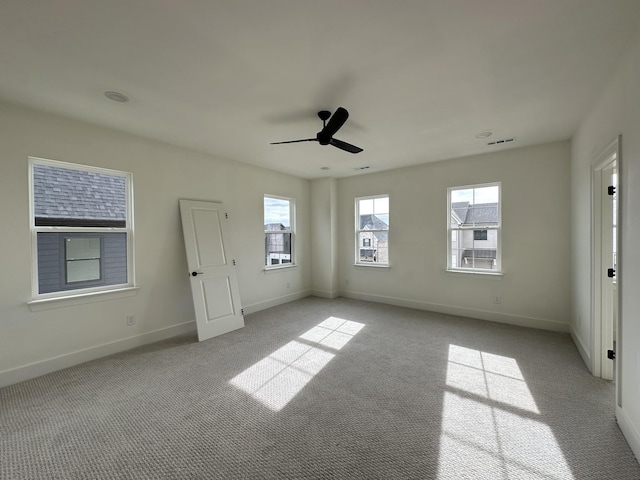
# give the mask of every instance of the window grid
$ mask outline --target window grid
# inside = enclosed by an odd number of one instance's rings
[[[33,299],[63,298],[83,293],[107,291],[133,286],[133,206],[132,177],[130,173],[39,158],[29,157],[30,210],[32,241],[32,295]],[[93,188],[97,178],[116,183],[104,188],[104,192],[116,193],[119,197],[118,206],[111,208],[110,215],[95,215],[87,212],[87,208],[83,201],[92,196],[82,187]],[[67,242],[81,239],[98,239],[100,246],[99,258],[68,260]],[[96,208],[110,203],[108,199],[102,200],[99,192],[94,196]],[[78,262],[93,262],[93,266],[81,269]],[[50,182],[57,182],[59,188],[52,188]],[[96,260],[98,264],[99,274],[96,279]]]
[[[502,273],[501,256],[501,183],[496,183],[455,187],[448,188],[448,195],[447,210],[448,214],[447,269],[454,271],[489,273]]]
[[[378,266],[389,266],[389,195],[378,195],[355,198],[355,265]]]
[[[269,195],[264,195],[264,223],[265,245],[265,259],[264,263],[266,269],[291,266],[295,265],[295,200],[292,198]]]

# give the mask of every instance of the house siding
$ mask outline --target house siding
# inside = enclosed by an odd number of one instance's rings
[[[41,231],[38,235],[38,281],[40,294],[77,289],[79,284],[69,285],[65,283],[65,259],[63,242],[65,238],[95,236],[102,238],[103,245],[102,254],[102,277],[99,281],[91,282],[91,286],[127,284],[127,248],[126,233],[84,234],[80,233],[74,234],[62,232],[45,233]]]

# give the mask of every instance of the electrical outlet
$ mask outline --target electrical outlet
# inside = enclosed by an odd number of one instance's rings
[[[126,318],[127,326],[131,326],[136,324],[136,319],[134,315],[127,315]]]
[[[501,304],[501,297],[499,296],[494,296],[494,304]]]

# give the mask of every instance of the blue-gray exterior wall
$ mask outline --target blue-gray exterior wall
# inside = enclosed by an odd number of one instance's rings
[[[38,281],[40,294],[106,285],[127,284],[127,248],[126,233],[118,233],[91,234],[60,232],[39,232],[37,241],[38,252]],[[88,282],[82,282],[71,284],[65,284],[65,269],[64,238],[75,237],[99,236],[103,239],[102,262],[102,277],[100,281]]]

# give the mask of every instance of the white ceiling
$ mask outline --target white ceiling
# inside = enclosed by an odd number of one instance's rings
[[[249,163],[306,178],[340,177],[570,138],[626,51],[633,34],[640,30],[640,0],[295,0],[1,0],[0,5],[0,98],[5,100],[205,152],[218,157]],[[356,155],[314,142],[271,146],[268,142],[313,137],[322,125],[315,112],[342,106],[349,110],[351,117],[335,137],[365,149]],[[122,104],[108,100],[102,93],[112,89],[130,96],[130,102]],[[516,140],[506,145],[487,147],[487,142],[516,136]],[[488,139],[475,138],[482,131],[494,132]]]

